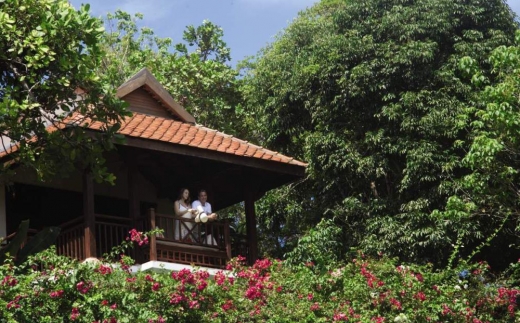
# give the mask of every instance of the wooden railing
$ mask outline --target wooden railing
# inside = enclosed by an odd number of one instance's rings
[[[149,260],[156,260],[177,263],[182,263],[213,267],[224,267],[231,257],[239,254],[245,256],[248,250],[244,248],[244,241],[233,241],[233,253],[229,224],[227,220],[202,223],[196,223],[191,219],[178,218],[172,215],[156,214],[152,208],[148,215],[135,221],[129,218],[95,214],[96,253],[97,257],[101,257],[128,237],[129,231],[134,227],[141,231],[145,231],[155,228],[163,229],[165,233],[150,236],[150,243],[145,249],[143,254],[139,252],[142,248],[136,248],[126,252],[140,263]],[[61,232],[57,241],[57,249],[59,254],[82,260],[85,259],[85,222],[83,217],[78,217],[61,225]]]
[[[204,266],[223,267],[232,256],[229,224],[227,220],[202,223],[197,223],[192,219],[179,218],[172,215],[160,214],[156,214],[152,208],[149,213],[150,227],[164,230],[163,233],[151,237],[149,259],[194,264]]]
[[[102,257],[105,253],[109,253],[113,247],[121,244],[128,235],[129,230],[134,227],[132,219],[127,218],[95,214],[96,252],[97,257]],[[85,227],[84,217],[80,216],[61,225],[61,232],[57,240],[57,250],[59,254],[78,259],[85,259],[84,233]],[[131,250],[128,255],[135,257],[135,253]],[[142,218],[140,222],[134,226],[142,227]]]
[[[229,224],[226,220],[220,221],[201,223],[196,223],[193,219],[179,218],[172,215],[159,214],[155,214],[155,227],[165,230],[162,235],[158,235],[158,239],[176,242],[180,242],[186,244],[199,246],[212,247],[225,250],[226,248],[226,235],[229,239]]]
[[[96,253],[98,257],[102,257],[104,254],[108,254],[114,247],[120,245],[128,236],[130,231],[134,226],[133,219],[114,216],[102,215],[96,214],[95,217],[96,247]],[[131,250],[130,255],[133,256],[133,250]]]
[[[61,229],[60,234],[57,239],[57,250],[58,254],[81,260],[85,259],[84,234],[84,217],[81,216],[76,218],[62,224],[60,226]]]

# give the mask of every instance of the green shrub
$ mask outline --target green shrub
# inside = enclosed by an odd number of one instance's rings
[[[177,272],[129,272],[132,259],[123,256],[118,263],[81,263],[59,256],[51,249],[34,256],[19,267],[9,260],[0,266],[0,322],[145,322],[277,322],[339,322],[343,321],[369,323],[394,322],[518,322],[517,298],[520,293],[516,281],[517,264],[511,266],[512,280],[493,276],[486,263],[464,264],[454,269],[436,270],[430,265],[422,266],[402,264],[383,256],[377,259],[367,258],[362,254],[327,271],[317,270],[312,262],[295,266],[279,260],[265,259],[259,260],[251,267],[245,266],[242,258],[233,259],[228,265],[229,271],[221,271],[211,278],[206,271],[184,270]]]

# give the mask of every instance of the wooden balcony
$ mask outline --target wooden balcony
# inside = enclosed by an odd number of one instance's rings
[[[96,256],[101,257],[115,246],[119,245],[127,236],[132,227],[144,232],[157,227],[165,232],[150,237],[148,245],[130,251],[129,254],[139,263],[150,261],[160,261],[216,268],[224,268],[231,257],[239,254],[247,257],[248,250],[247,242],[243,236],[231,235],[229,224],[227,220],[203,223],[196,223],[191,219],[181,219],[165,214],[156,214],[152,208],[147,216],[135,219],[95,214],[95,232]],[[82,260],[85,259],[86,242],[85,235],[85,218],[81,216],[61,225],[61,232],[57,241],[57,250],[59,254]]]
[[[145,259],[162,261],[176,263],[193,264],[199,266],[223,268],[232,255],[230,230],[228,221],[224,221],[201,223],[196,223],[191,219],[182,219],[177,218],[172,215],[160,214],[156,214],[153,211],[149,213],[151,227],[163,229],[165,233],[150,237],[150,243],[149,252],[145,255]]]

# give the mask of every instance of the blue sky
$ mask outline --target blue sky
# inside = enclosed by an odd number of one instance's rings
[[[232,61],[233,65],[247,56],[255,55],[261,48],[274,40],[274,36],[290,23],[297,16],[298,12],[317,2],[317,0],[69,0],[77,9],[83,3],[90,3],[92,15],[99,17],[103,16],[108,12],[114,12],[117,8],[132,14],[137,12],[144,13],[143,25],[152,28],[159,37],[171,37],[175,43],[182,41],[182,34],[187,25],[200,25],[202,21],[206,19],[224,28],[224,39],[231,50]],[[520,15],[520,0],[508,0],[509,4],[516,13]]]

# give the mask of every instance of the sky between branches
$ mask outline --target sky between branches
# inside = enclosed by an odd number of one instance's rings
[[[206,19],[224,28],[224,39],[231,50],[232,64],[234,65],[245,57],[254,55],[267,44],[274,40],[274,36],[289,24],[296,17],[298,12],[319,1],[316,0],[145,0],[69,0],[75,8],[79,8],[82,3],[90,3],[92,15],[99,17],[106,15],[106,13],[121,9],[131,14],[139,12],[145,14],[141,25],[152,28],[159,37],[171,37],[175,42],[181,42],[182,34],[187,25],[200,25],[202,21]],[[508,3],[519,16],[520,14],[520,0],[507,0]]]

